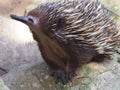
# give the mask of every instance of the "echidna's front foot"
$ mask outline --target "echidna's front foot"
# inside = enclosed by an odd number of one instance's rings
[[[75,72],[71,72],[61,71],[60,72],[56,71],[57,72],[53,72],[52,75],[55,79],[55,83],[59,83],[59,82],[63,84],[64,85],[70,81],[75,75],[76,77],[76,73]]]

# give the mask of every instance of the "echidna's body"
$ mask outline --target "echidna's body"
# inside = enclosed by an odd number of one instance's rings
[[[39,5],[39,6],[30,12],[29,12],[28,16],[24,17],[19,17],[12,15],[12,18],[16,19],[25,23],[29,26],[32,32],[34,37],[37,41],[41,51],[43,57],[52,70],[54,77],[55,77],[62,81],[62,83],[65,83],[73,77],[75,73],[74,74],[75,71],[79,66],[84,64],[92,60],[99,61],[97,60],[102,61],[105,55],[109,55],[115,52],[117,49],[119,43],[119,39],[120,35],[114,21],[110,18],[110,16],[108,12],[99,2],[95,2],[90,0],[74,0],[76,1],[60,2],[56,2],[44,4]]]

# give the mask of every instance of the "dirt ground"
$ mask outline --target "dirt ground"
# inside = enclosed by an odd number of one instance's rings
[[[30,4],[31,4],[33,0],[0,0],[0,16],[6,17],[9,18],[10,14],[23,15],[26,7]]]

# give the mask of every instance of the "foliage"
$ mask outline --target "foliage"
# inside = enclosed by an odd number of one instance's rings
[[[102,2],[110,11],[113,17],[117,22],[120,27],[120,0],[102,0]]]
[[[2,81],[0,79],[0,90],[2,90]]]

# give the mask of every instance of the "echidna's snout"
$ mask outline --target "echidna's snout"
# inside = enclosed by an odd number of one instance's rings
[[[26,24],[34,23],[33,19],[31,17],[25,16],[17,16],[12,14],[10,15],[12,19],[22,22]]]

